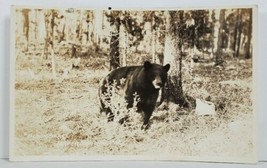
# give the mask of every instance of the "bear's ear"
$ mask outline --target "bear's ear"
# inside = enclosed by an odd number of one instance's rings
[[[151,68],[152,66],[152,65],[149,61],[145,61],[144,64],[144,68],[147,69]]]
[[[170,64],[167,64],[163,67],[166,72],[168,72],[170,68]]]

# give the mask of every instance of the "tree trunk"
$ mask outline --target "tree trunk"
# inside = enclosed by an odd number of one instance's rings
[[[126,66],[127,64],[127,58],[128,42],[128,33],[127,33],[124,25],[122,23],[120,26],[120,36],[119,34],[120,38],[120,51],[122,66]]]
[[[53,78],[56,78],[56,65],[55,61],[54,46],[54,32],[55,22],[55,18],[57,14],[56,11],[52,10],[53,11],[48,11],[48,12],[45,16],[46,31],[46,35],[45,42],[44,51],[43,53],[46,59],[48,59],[48,52],[50,48],[51,57],[52,75]]]
[[[235,44],[235,57],[239,57],[240,47],[241,40],[242,28],[242,16],[241,9],[238,9],[237,12],[237,22],[236,26],[235,30],[236,29]]]
[[[49,18],[51,14],[52,13],[47,12],[47,14],[46,12],[44,17],[45,21],[45,37],[44,42],[45,40],[43,52],[42,54],[43,58],[47,60],[48,58],[48,53],[49,43],[51,39],[49,38],[51,38],[49,22],[51,22],[48,20],[50,20]]]
[[[165,12],[166,22],[166,32],[164,52],[164,64],[170,63],[171,67],[171,68],[169,72],[169,76],[167,82],[165,90],[163,90],[163,96],[167,101],[168,102],[173,102],[182,106],[186,105],[186,101],[183,93],[182,84],[181,65],[182,57],[181,53],[182,43],[181,39],[179,42],[179,35],[178,31],[174,30],[178,27],[177,25],[178,23],[173,20],[179,20],[180,23],[181,21],[183,14],[182,10],[177,12],[179,13],[170,13],[167,11]]]
[[[26,40],[25,52],[26,51],[28,51],[29,41],[29,27],[30,29],[29,24],[30,24],[29,19],[29,14],[30,10],[28,9],[24,9],[23,8],[22,13],[24,17],[23,30]]]
[[[119,37],[120,31],[120,24],[121,26],[119,14],[120,13],[112,11],[111,14],[110,19],[111,19],[110,23],[111,31],[110,51],[110,55],[109,53],[110,59],[110,70],[113,70],[118,68],[119,66],[120,68],[120,58],[119,45],[120,35]]]
[[[232,48],[233,46],[232,50],[235,52],[236,51],[237,37],[237,31],[238,25],[237,27],[238,23],[237,21],[239,20],[239,10],[236,10],[236,23],[234,29],[234,39],[233,44]],[[234,52],[234,58],[236,56]]]
[[[252,31],[252,11],[253,10],[249,9],[249,21],[248,34],[248,38],[245,51],[245,58],[247,59],[251,58],[251,53],[250,49],[251,45]]]
[[[237,44],[236,53],[236,57],[239,57],[240,49],[241,40],[242,30],[242,14],[240,9],[239,16],[240,14],[240,19],[237,21],[239,22],[238,27],[238,31]]]
[[[34,51],[35,49],[36,51],[36,44],[37,44],[39,40],[38,39],[38,10],[35,10],[35,17],[34,22],[35,26],[34,31],[35,47]]]
[[[212,41],[212,47],[211,54],[211,58],[214,58],[215,54],[217,50],[218,34],[218,29],[216,29],[216,27],[218,24],[218,11],[216,10],[212,10],[210,11],[211,13],[211,30],[212,28],[210,40]]]
[[[99,10],[95,10],[94,13],[94,43],[99,46],[101,45],[102,41],[101,35],[102,29],[103,15],[103,11]]]
[[[54,42],[52,41],[50,45],[51,49],[51,56],[52,70],[52,76],[55,80],[56,76],[56,65],[55,61],[54,46]]]
[[[151,48],[152,58],[152,62],[154,62],[155,64],[156,60],[155,48],[156,42],[155,44],[156,39],[155,35],[156,36],[154,28],[153,24],[154,26],[155,22],[154,24],[155,21],[154,16],[152,17],[151,30],[152,37],[151,40],[151,44],[152,50]]]
[[[219,22],[217,26],[218,30],[217,41],[217,49],[215,55],[216,53],[215,58],[215,65],[219,65],[221,64],[223,60],[222,55],[223,39],[224,30],[225,26],[225,10],[223,9],[221,10],[220,11]]]
[[[42,43],[46,42],[43,40],[45,40],[46,34],[46,28],[45,17],[45,13],[41,10],[39,8],[38,13],[38,20],[37,18],[38,22],[38,29],[37,27],[38,31],[38,42]]]
[[[216,55],[218,44],[217,46],[218,42],[218,38],[219,32],[218,26],[219,28],[219,10],[212,10],[212,36],[213,43],[212,44],[212,57],[216,59]]]
[[[81,47],[81,48],[80,48],[82,52],[82,36],[83,35],[82,32],[83,32],[82,27],[82,14],[80,10],[78,13],[78,17],[77,17],[78,19],[76,21],[76,34],[75,43],[76,45]]]
[[[155,50],[156,44],[155,40],[156,42],[156,38],[155,35],[156,37],[155,31],[152,27],[152,44],[151,42],[152,51],[151,49],[152,55],[152,62],[156,63],[156,51]]]

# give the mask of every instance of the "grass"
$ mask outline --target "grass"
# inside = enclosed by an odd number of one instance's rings
[[[69,68],[70,61],[57,56],[57,79],[51,79],[51,69],[48,64],[50,60],[43,60],[40,56],[28,55],[20,55],[16,60],[15,103],[16,116],[15,121],[15,133],[16,149],[15,154],[19,156],[42,155],[138,155],[157,155],[172,154],[178,156],[201,156],[238,157],[247,158],[251,157],[254,146],[252,133],[253,129],[253,118],[251,94],[252,90],[252,73],[251,60],[247,60],[243,63],[239,63],[238,60],[229,59],[225,68],[221,70],[207,64],[200,65],[194,68],[191,74],[185,70],[183,76],[183,82],[184,92],[194,98],[208,99],[216,105],[217,114],[213,116],[197,116],[192,109],[173,108],[169,110],[156,109],[151,119],[151,128],[145,131],[140,129],[142,122],[138,113],[129,113],[135,119],[129,125],[123,126],[116,122],[107,122],[107,117],[99,112],[98,89],[99,83],[108,72],[105,68],[93,69],[84,66],[77,70],[73,70]],[[234,65],[234,70],[226,68]]]

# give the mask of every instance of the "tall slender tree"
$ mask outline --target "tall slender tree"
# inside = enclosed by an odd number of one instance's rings
[[[101,34],[103,21],[103,11],[101,10],[95,10],[94,13],[94,42],[95,44],[100,46],[102,42],[102,38]],[[110,12],[113,13],[113,12],[114,11]]]
[[[121,23],[120,16],[120,12],[118,11],[110,11],[109,18],[110,25],[111,31],[110,50],[109,56],[110,64],[110,70],[116,69],[116,68],[120,67],[120,54],[119,50],[120,32],[120,27]]]
[[[45,16],[45,25],[46,31],[45,44],[43,52],[43,57],[46,59],[48,59],[48,53],[50,49],[51,58],[52,74],[53,78],[56,78],[56,69],[55,56],[54,47],[55,39],[54,41],[55,29],[56,25],[55,20],[59,18],[63,18],[63,16],[59,16],[59,12],[53,9],[51,10],[47,10]]]
[[[225,32],[225,10],[223,9],[218,13],[220,13],[219,16],[219,21],[217,27],[218,31],[217,40],[217,44],[215,56],[215,65],[217,65],[221,64],[223,60],[222,56],[223,52],[222,54],[223,40],[223,35]]]
[[[164,54],[164,64],[170,63],[171,67],[171,68],[169,72],[169,77],[168,77],[166,89],[163,92],[163,96],[169,103],[169,101],[173,102],[182,106],[188,105],[188,103],[185,98],[183,91],[182,84],[182,46],[183,41],[181,37],[180,39],[181,34],[180,32],[182,31],[180,26],[183,22],[183,11],[165,11],[164,16],[165,14],[166,20],[166,30]]]
[[[26,44],[25,51],[28,51],[29,43],[29,35],[30,23],[29,14],[31,10],[29,9],[23,9],[22,12],[24,18],[23,29],[24,34],[26,39]]]
[[[237,11],[237,16],[236,23],[235,32],[234,47],[235,47],[234,50],[235,52],[234,57],[239,57],[240,47],[241,40],[242,28],[242,11],[243,10],[239,9]]]
[[[250,9],[248,9],[249,17],[248,33],[248,38],[245,50],[245,57],[246,59],[251,58],[251,49],[250,51],[251,46],[252,32],[252,10]]]

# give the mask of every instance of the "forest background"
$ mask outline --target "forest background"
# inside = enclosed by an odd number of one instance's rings
[[[19,140],[17,155],[42,155],[48,152],[59,154],[64,153],[72,154],[76,152],[88,154],[118,153],[137,154],[152,151],[171,150],[185,156],[198,156],[209,155],[224,156],[230,153],[236,157],[249,157],[254,150],[253,133],[253,125],[252,101],[251,97],[252,87],[252,9],[166,11],[93,11],[69,9],[63,10],[22,9],[16,11],[16,111],[22,111],[16,117],[16,136]],[[88,96],[88,93],[96,93],[99,82],[109,70],[122,66],[140,64],[145,60],[149,60],[160,64],[171,63],[170,81],[172,85],[173,94],[169,98],[178,106],[170,107],[167,111],[161,110],[155,115],[152,127],[148,136],[139,132],[135,127],[129,128],[134,130],[133,134],[125,137],[124,128],[108,124],[102,128],[104,119],[97,114],[96,97]],[[214,102],[217,112],[216,116],[200,117],[191,110],[181,108],[181,101],[187,95],[194,99],[198,98]],[[229,145],[223,146],[217,143],[223,143],[225,139],[233,138],[238,131],[241,139],[246,139],[245,143],[237,148],[242,149],[233,154],[236,139],[231,139]],[[76,144],[88,141],[88,139],[95,141],[103,140],[105,145],[93,143],[86,148]],[[168,142],[168,148],[164,146],[166,139],[175,139],[183,142],[181,146],[171,146],[172,141]],[[60,135],[48,138],[49,142],[45,142],[41,135]],[[33,118],[37,129],[29,131]],[[207,149],[203,150],[201,143],[212,145]],[[248,137],[243,137],[243,131],[247,131]],[[154,147],[146,144],[156,142]],[[135,142],[141,142],[142,149],[140,152],[140,143]],[[122,133],[117,136],[116,131]],[[208,136],[211,132],[215,135]],[[217,137],[220,141],[213,140]],[[27,149],[39,149],[33,151]],[[87,119],[91,119],[90,123]]]

